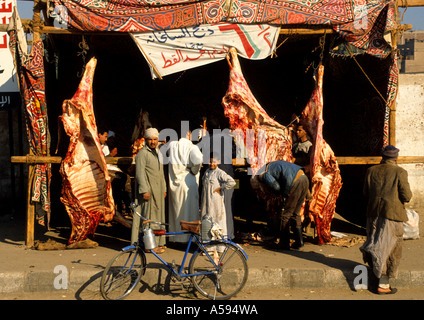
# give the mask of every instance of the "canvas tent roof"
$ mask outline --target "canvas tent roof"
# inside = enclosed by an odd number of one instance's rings
[[[329,25],[347,41],[373,55],[387,54],[387,44],[383,39],[383,32],[396,29],[395,12],[395,1],[391,0],[377,1],[329,0],[299,0],[295,1],[251,0],[232,1],[228,0],[175,1],[132,1],[120,0],[111,2],[104,0],[95,1],[53,0],[54,8],[51,15],[56,16],[71,28],[86,31],[102,31],[139,32],[175,29],[224,22],[239,24],[300,25]]]

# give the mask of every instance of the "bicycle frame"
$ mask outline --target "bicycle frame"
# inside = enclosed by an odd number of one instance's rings
[[[180,268],[178,270],[174,269],[174,266],[163,259],[156,253],[151,249],[151,253],[169,269],[179,280],[183,278],[188,278],[199,275],[211,274],[219,271],[219,265],[215,264],[214,259],[208,254],[204,248],[204,246],[216,240],[209,240],[206,242],[202,242],[197,235],[188,231],[182,231],[180,232],[168,232],[164,234],[164,236],[185,235],[190,235],[186,250],[182,259]],[[198,247],[197,250],[195,250],[191,259],[192,259],[197,251],[203,251],[208,259],[209,259],[215,268],[214,271],[198,273],[193,274],[187,273],[183,273],[188,254],[193,243],[196,243]],[[242,248],[235,243],[231,241],[227,240],[218,240],[228,244],[232,244],[236,246],[242,252],[246,259],[248,259],[247,255]],[[144,247],[139,245],[133,245],[125,247],[121,250],[125,251],[137,247]],[[141,236],[139,240],[140,245],[143,243]],[[191,262],[190,259],[189,266]]]

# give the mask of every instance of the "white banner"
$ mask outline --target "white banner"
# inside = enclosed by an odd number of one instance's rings
[[[19,88],[17,82],[16,75],[16,71],[14,68],[14,64],[12,55],[9,49],[9,38],[7,32],[0,32],[0,93],[8,92],[19,92]],[[0,0],[0,24],[9,24],[11,17],[12,17],[13,9],[16,5],[16,0]],[[6,97],[6,100],[2,99],[0,102],[0,108],[5,106],[2,104],[10,104],[10,97],[8,102]],[[2,96],[2,98],[7,96]]]
[[[263,59],[269,56],[275,48],[279,33],[279,26],[251,24],[249,25],[243,24],[217,23],[219,24],[205,25],[168,30],[150,32],[132,33],[133,38],[142,52],[151,67],[152,75],[153,78],[160,77],[221,60],[225,58],[229,49],[235,47],[239,55],[248,59]]]

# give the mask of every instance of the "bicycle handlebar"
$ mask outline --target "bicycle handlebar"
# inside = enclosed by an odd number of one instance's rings
[[[133,203],[130,204],[130,208],[132,209],[133,213],[137,215],[143,220],[143,224],[149,223],[161,225],[168,225],[170,224],[162,222],[154,221],[153,221],[144,217],[139,213],[138,213],[136,209],[137,205],[137,204],[133,202]]]

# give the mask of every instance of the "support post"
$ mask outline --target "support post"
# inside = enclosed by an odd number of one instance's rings
[[[28,169],[28,176],[27,197],[27,201],[26,224],[26,231],[25,242],[26,246],[30,248],[34,246],[34,236],[35,214],[35,207],[31,200],[32,190],[32,186],[36,164],[29,164]],[[30,155],[32,155],[32,151],[30,149]]]

